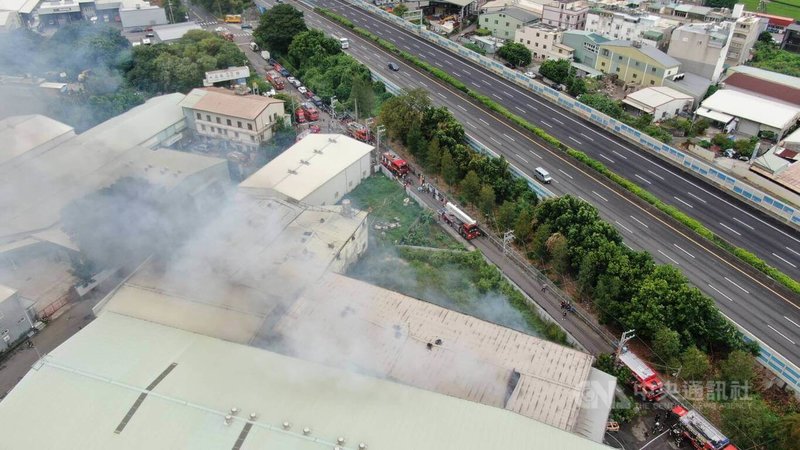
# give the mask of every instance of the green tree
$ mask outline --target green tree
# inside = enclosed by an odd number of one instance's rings
[[[425,161],[427,167],[432,173],[437,174],[441,172],[441,166],[442,154],[438,139],[434,138],[433,140],[429,141],[427,151],[427,157]]]
[[[516,205],[513,201],[505,200],[498,209],[496,220],[498,229],[502,232],[504,232],[512,229],[516,221],[518,214],[518,210]]]
[[[507,42],[497,51],[497,55],[509,62],[517,66],[523,67],[529,65],[532,60],[532,56],[530,50],[520,43]]]
[[[403,3],[401,3],[394,6],[393,10],[393,14],[399,17],[403,18],[405,13],[408,12],[408,7]]]
[[[670,366],[674,366],[679,356],[682,349],[680,335],[675,331],[663,326],[662,326],[654,333],[653,344],[653,349],[657,355],[661,357]]]
[[[607,115],[620,120],[625,114],[620,102],[604,94],[599,93],[593,94],[587,94],[580,95],[579,101]]]
[[[427,155],[427,145],[428,145],[423,136],[418,122],[414,122],[409,131],[407,140],[408,142],[408,150],[421,162],[425,162]]]
[[[253,37],[258,45],[280,55],[285,55],[295,36],[307,30],[302,12],[287,4],[279,4],[267,10],[261,17],[259,24],[253,32]]]
[[[781,50],[778,46],[772,43],[761,42],[757,42],[754,48],[754,54],[753,58],[748,64],[760,68],[796,77],[800,76],[800,55],[785,50]]]
[[[752,355],[742,350],[735,350],[730,352],[727,358],[719,363],[720,376],[727,384],[730,387],[735,384],[742,386],[751,383],[755,377],[755,361]]]
[[[357,118],[364,118],[371,117],[375,107],[375,96],[372,84],[369,80],[365,80],[361,78],[357,78],[352,81],[350,101],[354,106],[354,110],[358,111]]]
[[[681,357],[681,368],[680,375],[683,379],[690,380],[702,380],[709,374],[710,366],[709,359],[707,355],[696,347],[697,346],[692,345],[685,350]]]
[[[725,434],[729,438],[741,448],[765,450],[776,448],[776,442],[778,438],[774,435],[780,426],[780,420],[777,416],[762,399],[755,397],[744,399],[737,399],[720,408],[722,423],[722,430]]]
[[[547,249],[550,256],[550,260],[555,271],[563,276],[568,272],[569,266],[569,256],[567,239],[561,233],[554,233],[546,242]]]
[[[457,169],[454,162],[449,150],[444,148],[441,155],[441,172],[443,176],[446,183],[452,186],[457,182]]]
[[[430,100],[425,90],[421,89],[414,89],[403,93],[388,100],[383,104],[379,117],[379,122],[386,126],[388,134],[391,138],[401,140],[405,145],[410,128],[415,122],[421,125],[424,135],[426,139],[432,140],[434,137],[424,132],[426,124],[423,120],[423,116],[430,107]]]
[[[276,93],[273,98],[284,101],[284,113],[290,115],[294,113],[293,105],[297,105],[297,101],[292,95],[284,93]]]
[[[293,66],[302,70],[310,66],[319,66],[325,58],[341,52],[341,44],[333,38],[328,37],[319,30],[308,30],[297,33],[290,42],[287,55],[289,61]]]
[[[465,197],[469,203],[476,204],[478,200],[480,194],[481,184],[480,180],[477,174],[473,171],[469,171],[461,182],[461,190]]]
[[[567,82],[572,70],[570,61],[565,59],[558,60],[547,60],[543,61],[539,69],[539,73],[544,77],[555,82],[563,84]]]
[[[762,31],[759,35],[757,39],[758,42],[771,43],[773,42],[773,37],[771,33],[767,31]]]
[[[534,257],[543,260],[548,257],[546,242],[552,234],[552,229],[550,225],[545,223],[546,224],[539,224],[530,240],[530,250]]]
[[[781,418],[778,424],[776,434],[779,438],[781,445],[784,450],[800,450],[800,413],[795,412],[787,415]]]
[[[572,97],[577,97],[587,92],[587,88],[583,78],[577,77],[572,77],[567,87],[567,91]]]
[[[481,55],[486,55],[486,51],[481,47],[476,44],[472,43],[468,43],[464,44],[464,47],[477,53]]]
[[[496,203],[494,189],[489,185],[483,185],[481,188],[478,201],[478,206],[482,212],[486,215],[490,215],[494,209]]]
[[[518,207],[519,213],[514,224],[514,235],[518,242],[520,242],[524,245],[529,242],[533,233],[534,215],[530,208],[520,209]]]

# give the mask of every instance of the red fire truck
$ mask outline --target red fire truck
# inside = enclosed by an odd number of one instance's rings
[[[369,138],[369,130],[366,126],[353,121],[354,122],[347,123],[347,134],[351,137],[358,140],[363,142],[367,142]]]
[[[304,123],[306,122],[306,118],[304,110],[301,108],[297,108],[295,112],[296,122],[299,123]]]
[[[679,420],[674,429],[690,442],[695,449],[700,450],[738,450],[735,446],[731,444],[729,439],[718,430],[706,419],[694,410],[688,410],[679,405],[672,409],[673,414],[677,416]]]
[[[636,394],[641,396],[648,401],[658,401],[665,395],[663,382],[657,373],[635,354],[626,347],[624,347],[618,352],[617,357],[620,362],[630,369],[635,379],[634,384],[634,390]]]
[[[398,177],[401,177],[409,172],[409,167],[406,161],[398,157],[390,152],[384,152],[381,157],[381,164],[385,167],[394,175]]]
[[[315,121],[319,120],[319,112],[313,104],[309,102],[305,102],[300,106],[304,112],[306,117],[305,117],[307,121]]]
[[[477,222],[461,210],[455,205],[449,202],[447,202],[444,209],[440,212],[443,220],[452,227],[458,231],[461,236],[468,240],[474,239],[478,237],[482,234],[477,224]]]

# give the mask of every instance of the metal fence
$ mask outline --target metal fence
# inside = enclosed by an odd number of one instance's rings
[[[351,4],[366,10],[428,41],[445,48],[462,57],[482,66],[500,76],[532,91],[536,94],[624,138],[661,157],[674,162],[710,182],[734,193],[737,197],[795,225],[800,226],[800,211],[795,208],[739,179],[735,178],[684,152],[674,148],[581,103],[575,99],[539,83],[520,72],[506,68],[503,64],[483,56],[452,41],[427,30],[421,25],[415,25],[362,0],[345,0]]]

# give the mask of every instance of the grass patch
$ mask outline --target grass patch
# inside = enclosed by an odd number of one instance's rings
[[[792,0],[780,0],[780,3],[771,1],[767,3],[766,12],[769,14],[800,19],[800,1]],[[745,9],[748,11],[757,11],[758,9],[759,0],[744,0],[741,2],[746,5]]]
[[[566,345],[566,334],[558,325],[541,319],[533,308],[528,305],[523,295],[504,278],[496,267],[486,262],[479,252],[426,250],[406,248],[383,247],[372,250],[348,271],[348,275],[447,308],[561,344]]]

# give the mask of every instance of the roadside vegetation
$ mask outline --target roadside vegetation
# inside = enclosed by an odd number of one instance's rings
[[[754,48],[754,55],[752,59],[748,64],[754,67],[772,71],[791,76],[800,77],[800,56],[799,54],[780,49],[779,45],[771,42],[758,41]],[[800,16],[800,4],[797,8],[797,15]]]

